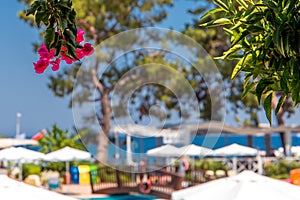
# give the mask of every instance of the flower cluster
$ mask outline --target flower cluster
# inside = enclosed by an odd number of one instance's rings
[[[50,51],[46,48],[45,44],[41,44],[43,45],[38,49],[38,53],[40,57],[40,59],[35,63],[33,63],[34,67],[36,73],[40,74],[44,72],[50,64],[51,65],[53,66],[51,67],[53,71],[58,71],[61,60],[63,60],[68,64],[72,64],[72,63],[77,61],[77,59],[71,58],[67,56],[67,48],[63,45],[61,49],[58,56],[55,56],[55,50],[53,47]],[[90,56],[94,51],[94,49],[91,44],[87,43],[85,43],[81,48],[77,48],[76,51],[76,58],[81,59],[86,56]],[[84,31],[82,30],[78,30],[77,33],[76,40],[79,44],[83,42],[84,40]]]

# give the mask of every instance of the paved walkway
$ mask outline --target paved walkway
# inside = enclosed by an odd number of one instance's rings
[[[69,185],[62,184],[59,189],[53,191],[55,191],[63,194],[72,195],[90,195],[92,194],[91,187],[90,185],[86,185],[72,184],[67,184]]]

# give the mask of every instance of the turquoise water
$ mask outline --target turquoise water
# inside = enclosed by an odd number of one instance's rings
[[[153,200],[157,199],[157,197],[151,196],[141,195],[138,194],[134,195],[112,195],[107,197],[97,198],[85,198],[79,200]]]

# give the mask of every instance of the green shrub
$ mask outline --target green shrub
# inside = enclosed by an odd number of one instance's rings
[[[42,167],[38,165],[32,164],[23,164],[22,167],[22,174],[25,179],[28,175],[35,174],[40,176]]]
[[[214,171],[219,170],[225,170],[227,169],[225,164],[220,161],[216,161],[212,159],[201,159],[197,161],[195,161],[195,169],[202,170],[210,170]]]
[[[270,162],[265,164],[264,169],[264,171],[265,175],[273,178],[282,179],[286,179],[290,177],[290,170],[300,168],[300,162],[298,161],[291,161],[282,159],[275,162]]]

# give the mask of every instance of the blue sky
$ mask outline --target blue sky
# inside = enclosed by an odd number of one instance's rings
[[[54,73],[49,70],[45,74],[39,75],[34,72],[32,63],[38,59],[38,55],[32,51],[32,43],[39,40],[37,31],[21,20],[17,16],[17,12],[21,10],[23,6],[15,0],[9,1],[7,0],[1,8],[0,15],[1,19],[1,30],[0,34],[2,47],[0,49],[1,66],[0,79],[0,90],[1,94],[0,107],[0,134],[14,136],[16,129],[16,113],[19,112],[22,114],[21,121],[21,132],[25,132],[28,135],[32,135],[45,128],[50,128],[56,122],[61,128],[70,129],[73,125],[73,118],[71,110],[67,108],[68,106],[68,100],[55,97],[47,87],[48,80],[47,77],[50,73]],[[185,13],[187,7],[193,7],[194,1],[175,1],[178,5],[168,13],[171,17],[159,26],[168,28],[173,27],[177,30],[184,27],[184,22],[191,19]],[[299,114],[286,121],[289,124],[296,123],[299,118]],[[229,123],[234,124],[232,120],[229,116],[226,120]],[[266,122],[264,115],[262,113],[261,118],[262,122]]]
[[[21,131],[30,135],[34,134],[44,128],[50,128],[55,123],[64,128],[71,128],[73,122],[71,110],[67,109],[67,101],[55,97],[47,87],[47,73],[42,75],[35,74],[32,63],[36,61],[39,57],[32,51],[32,42],[39,41],[37,31],[21,20],[17,16],[17,12],[22,9],[22,5],[15,0],[11,1],[6,1],[5,6],[2,6],[0,14],[2,19],[1,28],[2,47],[0,50],[1,59],[0,88],[1,93],[0,108],[0,134],[6,134],[14,135],[16,128],[16,113],[19,112],[22,114],[21,120]]]

